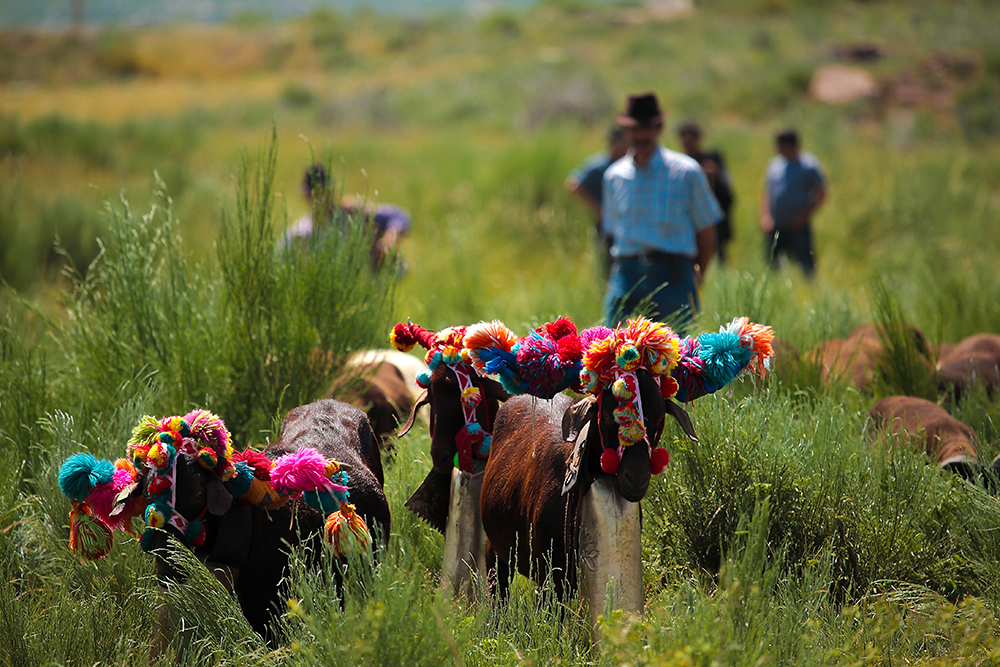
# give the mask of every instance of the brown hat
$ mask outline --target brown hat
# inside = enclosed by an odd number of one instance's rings
[[[662,122],[665,116],[659,106],[656,95],[652,92],[640,95],[629,95],[625,113],[617,116],[618,124],[624,127],[652,126]]]

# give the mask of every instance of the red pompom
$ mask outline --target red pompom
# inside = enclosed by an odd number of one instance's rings
[[[270,474],[272,463],[264,454],[248,447],[242,452],[234,452],[232,458],[234,462],[243,462],[250,467],[253,471],[255,478],[266,481],[270,481]]]
[[[554,340],[558,340],[566,336],[578,334],[575,324],[567,318],[563,317],[544,325],[545,330]]]
[[[557,350],[560,357],[564,360],[575,360],[582,359],[583,351],[581,341],[577,335],[567,335],[557,340]]]
[[[604,472],[612,475],[617,473],[619,465],[619,458],[617,452],[614,448],[606,448],[601,455],[601,467]]]
[[[660,393],[663,398],[668,399],[675,396],[679,390],[679,385],[676,379],[670,375],[661,376],[660,387]]]
[[[661,447],[657,447],[652,450],[650,458],[651,464],[652,474],[657,475],[661,473],[669,463],[669,452],[665,449]]]

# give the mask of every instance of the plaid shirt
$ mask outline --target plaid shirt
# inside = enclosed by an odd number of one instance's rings
[[[615,257],[626,257],[648,251],[659,251],[696,258],[697,254],[696,233],[720,221],[724,215],[709,187],[705,174],[695,159],[661,146],[651,157],[646,169],[636,168],[632,151],[606,169],[603,180],[603,231],[615,240],[610,253]]]

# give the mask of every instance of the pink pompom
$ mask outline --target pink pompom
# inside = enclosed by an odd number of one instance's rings
[[[117,468],[110,483],[95,485],[87,500],[96,515],[113,528],[118,527],[125,529],[122,525],[127,513],[121,513],[114,517],[109,516],[114,506],[114,500],[117,494],[134,481],[131,474],[128,470]]]
[[[281,493],[288,494],[293,492],[318,490],[327,488],[330,482],[325,475],[327,459],[313,449],[301,448],[297,452],[282,456],[275,463],[270,475],[273,488]]]
[[[657,475],[661,473],[669,463],[669,452],[665,449],[661,447],[653,449],[650,457],[652,473],[653,475]]]
[[[606,448],[601,456],[601,467],[604,472],[612,475],[617,473],[619,465],[619,458],[617,452],[614,448]]]

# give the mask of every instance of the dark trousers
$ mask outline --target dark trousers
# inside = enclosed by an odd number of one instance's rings
[[[783,254],[799,264],[808,278],[812,278],[815,273],[815,256],[814,252],[811,225],[808,224],[802,228],[793,230],[773,230],[765,236],[766,249],[767,256],[772,266],[777,267],[780,262],[780,256]]]
[[[694,262],[690,257],[661,253],[652,253],[645,255],[613,259],[604,304],[604,319],[607,326],[612,328],[641,309],[654,321],[671,320],[672,327],[678,334],[683,335],[699,305],[699,297],[695,282]]]

